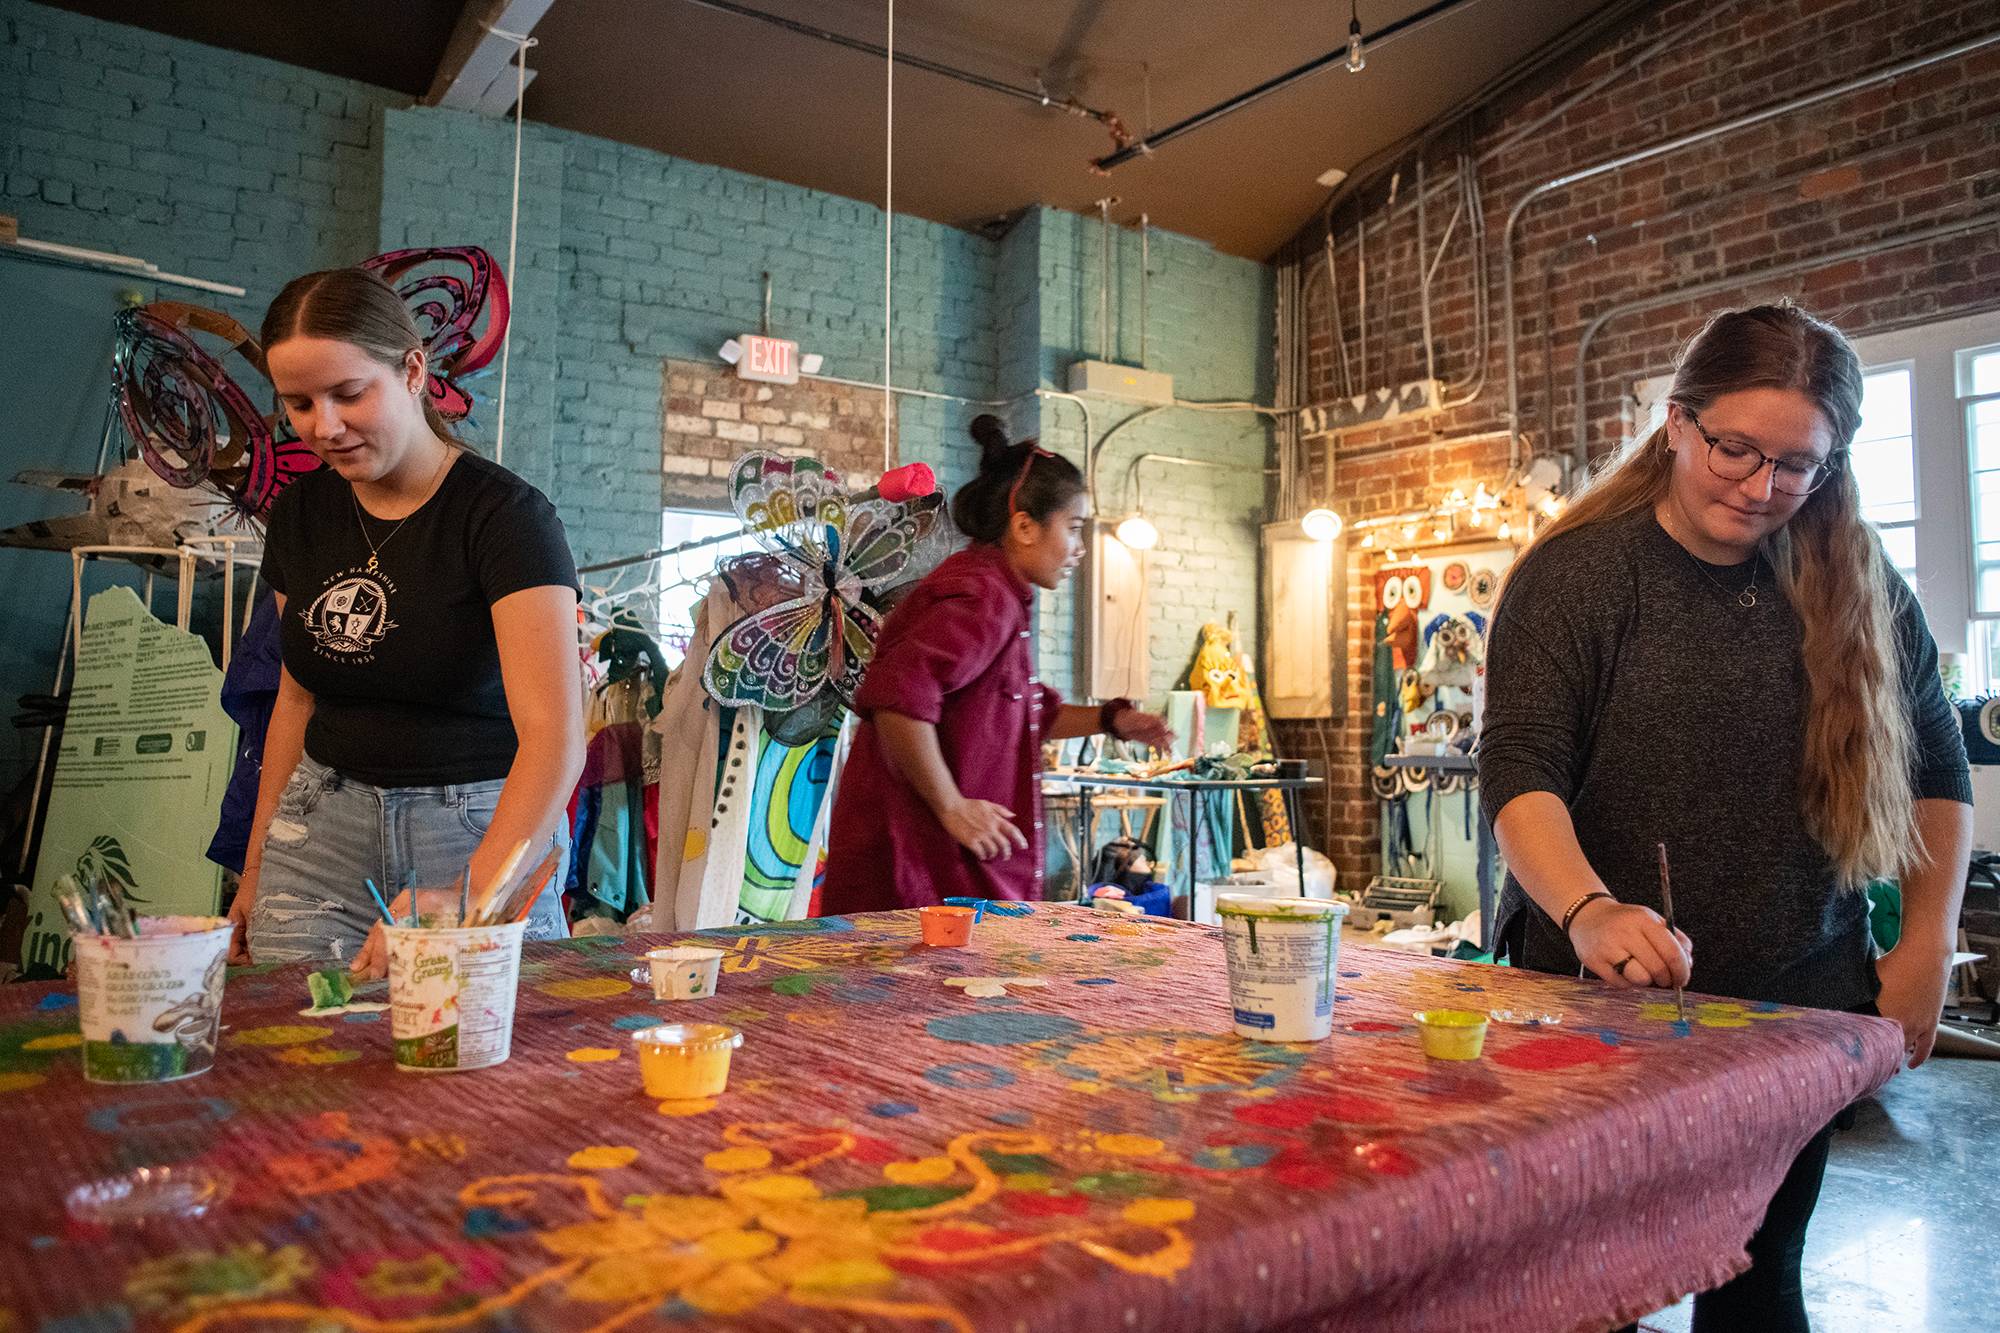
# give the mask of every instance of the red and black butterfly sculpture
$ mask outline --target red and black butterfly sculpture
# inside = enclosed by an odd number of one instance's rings
[[[205,486],[221,494],[247,519],[261,520],[290,481],[321,466],[318,457],[294,434],[282,409],[261,413],[223,362],[232,352],[268,381],[263,349],[242,325],[222,312],[177,302],[157,302],[123,311],[117,316],[112,395],[123,427],[149,466],[173,487]],[[477,246],[395,250],[362,262],[396,287],[414,316],[428,356],[430,399],[448,421],[469,416],[473,404],[461,382],[488,364],[501,345],[510,311],[504,276],[490,254]],[[194,339],[197,331],[229,344],[219,357]]]

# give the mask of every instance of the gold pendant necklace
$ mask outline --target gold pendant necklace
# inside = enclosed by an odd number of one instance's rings
[[[354,490],[350,487],[350,498],[354,506],[358,525],[371,551],[364,570],[372,575],[380,570],[379,553],[423,506],[428,502],[452,456],[452,450],[447,446],[444,456],[426,487],[423,497],[410,513],[404,516],[380,543],[375,542],[368,530],[365,513],[360,505]]]

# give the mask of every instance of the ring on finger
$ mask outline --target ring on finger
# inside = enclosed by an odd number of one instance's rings
[[[1622,973],[1625,968],[1637,961],[1636,956],[1628,954],[1623,960],[1614,965],[1614,970],[1618,972]]]

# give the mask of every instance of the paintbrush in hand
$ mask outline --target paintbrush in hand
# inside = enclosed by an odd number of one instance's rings
[[[1660,885],[1664,919],[1670,935],[1676,930],[1666,845],[1663,841],[1657,845]],[[1675,988],[1677,1016],[1679,1021],[1685,1022],[1687,1017],[1685,1007],[1683,988],[1677,984]]]
[[[483,924],[508,924],[526,917],[562,863],[563,847],[552,838],[546,853],[533,869],[510,885],[503,886],[504,893],[496,896]]]

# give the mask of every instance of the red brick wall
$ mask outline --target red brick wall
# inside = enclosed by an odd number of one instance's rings
[[[2000,44],[1543,196],[1523,214],[1514,245],[1521,425],[1529,448],[1569,449],[1579,409],[1571,384],[1582,329],[1607,308],[1712,280],[1739,278],[1723,292],[1610,321],[1589,345],[1582,410],[1594,457],[1628,433],[1633,382],[1670,371],[1673,353],[1714,309],[1788,295],[1857,336],[2000,308]],[[1558,73],[1475,112],[1464,132],[1447,132],[1427,156],[1429,240],[1434,248],[1458,196],[1437,186],[1452,177],[1461,144],[1477,158],[1490,293],[1485,387],[1473,401],[1425,420],[1307,441],[1308,496],[1329,495],[1348,521],[1432,505],[1451,487],[1498,483],[1508,470],[1507,439],[1382,453],[1384,449],[1506,429],[1501,243],[1508,212],[1539,183],[1999,29],[1994,0],[1738,0],[1673,3]],[[1339,295],[1350,365],[1358,355],[1354,238],[1358,218],[1368,218],[1369,388],[1424,376],[1416,266],[1415,160],[1408,160],[1393,211],[1384,178],[1333,218]],[[1343,720],[1278,724],[1288,753],[1321,758],[1331,781],[1314,833],[1353,885],[1375,870],[1376,819],[1362,767],[1369,720],[1370,574],[1381,552],[1350,545],[1349,698]],[[1477,349],[1472,250],[1462,217],[1432,288],[1433,347],[1440,379],[1470,379]],[[1303,319],[1309,401],[1340,395],[1330,293],[1322,275],[1310,278]],[[1951,237],[1773,278],[1758,270],[1980,216],[1987,224]],[[1288,252],[1308,275],[1323,254],[1324,223],[1314,222]],[[1520,132],[1621,65],[1625,73],[1529,133]]]

